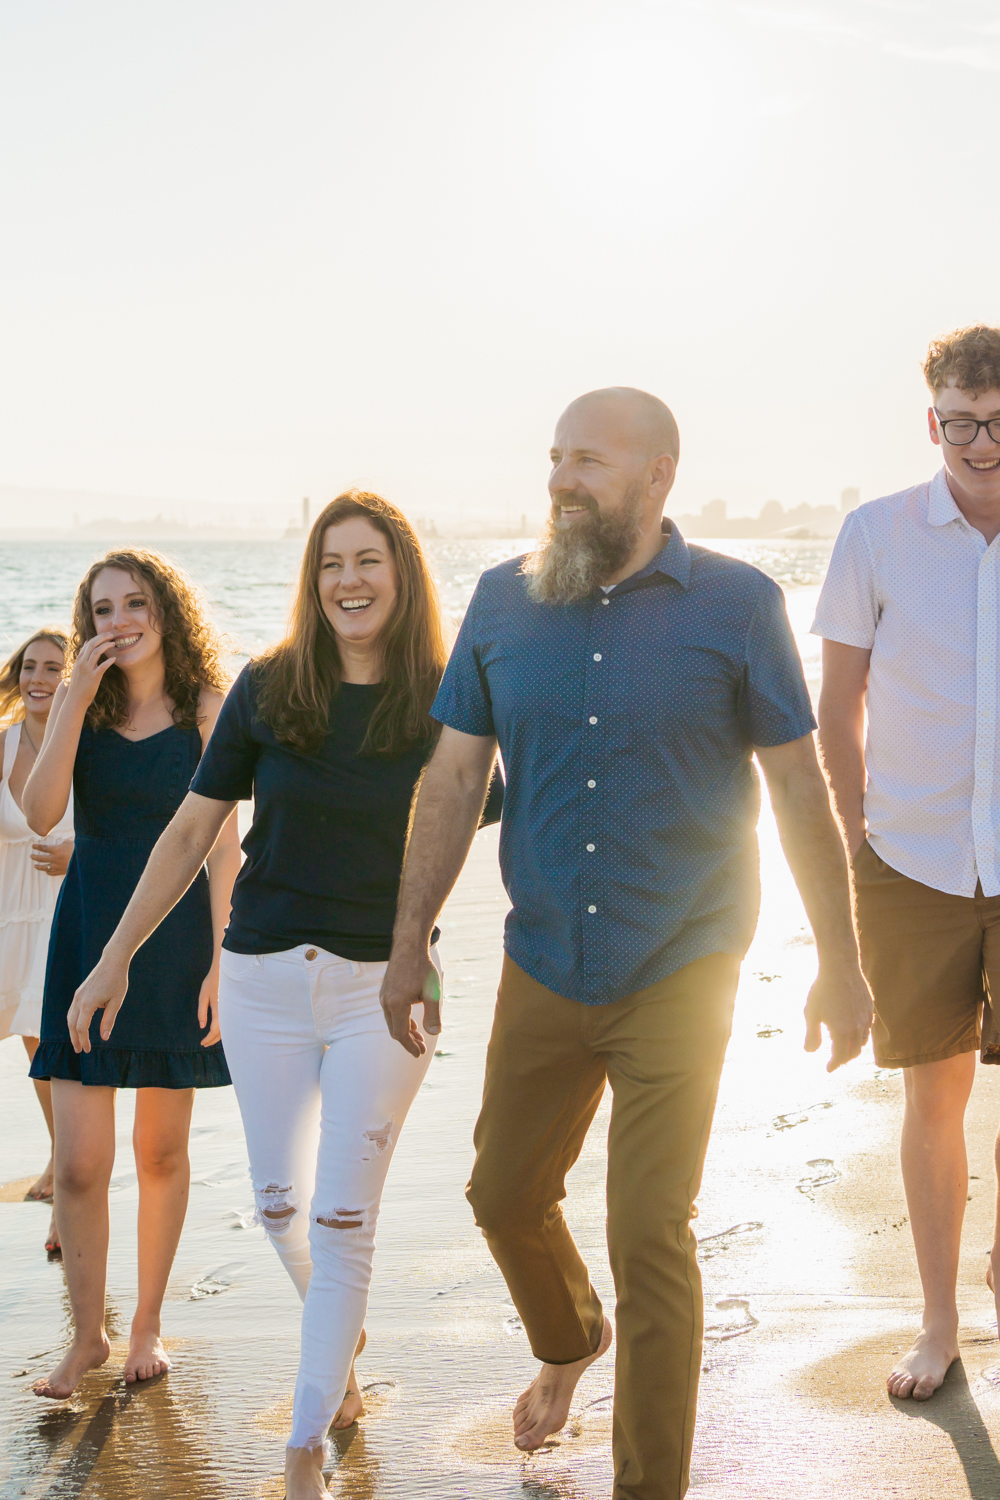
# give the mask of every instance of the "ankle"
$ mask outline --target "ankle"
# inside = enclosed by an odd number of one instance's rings
[[[143,1314],[137,1311],[133,1318],[130,1331],[132,1337],[148,1337],[159,1338],[161,1334],[161,1320],[159,1314]]]

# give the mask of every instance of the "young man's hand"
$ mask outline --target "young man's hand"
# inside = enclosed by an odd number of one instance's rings
[[[836,968],[821,964],[819,973],[810,991],[805,1008],[806,1030],[805,1050],[812,1053],[822,1046],[822,1027],[826,1025],[832,1040],[832,1054],[826,1069],[830,1072],[861,1054],[870,1034],[873,1017],[873,1006],[870,991],[858,965]]]

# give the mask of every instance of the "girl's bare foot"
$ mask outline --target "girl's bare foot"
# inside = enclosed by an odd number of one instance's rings
[[[322,1472],[325,1450],[320,1446],[316,1448],[287,1447],[285,1467],[286,1500],[324,1500],[329,1494]]]
[[[928,1400],[942,1384],[952,1363],[960,1357],[957,1339],[957,1330],[950,1327],[946,1330],[922,1329],[911,1349],[899,1360],[887,1378],[887,1390],[890,1395],[900,1399],[912,1398],[917,1401]]]
[[[575,1388],[584,1371],[609,1349],[612,1339],[611,1323],[606,1318],[599,1349],[592,1355],[566,1365],[543,1364],[539,1374],[516,1403],[513,1416],[515,1446],[524,1451],[532,1451],[542,1446],[549,1436],[560,1431],[566,1425]]]
[[[50,1256],[61,1254],[61,1245],[56,1220],[55,1213],[53,1212],[50,1223],[45,1242],[45,1248]]]
[[[103,1332],[98,1340],[91,1343],[75,1342],[52,1372],[35,1383],[32,1389],[36,1395],[56,1400],[66,1399],[72,1395],[80,1380],[89,1370],[100,1367],[107,1361],[110,1353],[110,1344]]]
[[[134,1326],[130,1338],[129,1349],[124,1368],[124,1379],[128,1383],[149,1379],[170,1369],[170,1362],[163,1347],[158,1330],[137,1330]]]
[[[25,1195],[25,1201],[31,1201],[52,1202],[54,1183],[54,1174],[53,1163],[50,1156],[49,1163],[41,1175]]]
[[[333,1429],[343,1430],[351,1426],[361,1417],[365,1415],[365,1409],[355,1371],[353,1360],[344,1398],[335,1415],[331,1425]],[[355,1360],[366,1346],[366,1332],[363,1328],[355,1353]]]

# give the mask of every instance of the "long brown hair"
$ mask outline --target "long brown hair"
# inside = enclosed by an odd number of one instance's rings
[[[207,617],[200,595],[184,574],[159,553],[138,547],[111,550],[91,566],[78,588],[74,606],[70,656],[73,661],[86,642],[98,633],[92,613],[92,588],[97,575],[107,567],[127,572],[150,598],[150,615],[162,634],[166,693],[173,702],[173,719],[179,727],[194,727],[199,723],[199,698],[204,687],[224,692],[229,682],[221,658],[223,643]],[[96,729],[120,727],[128,721],[128,692],[126,676],[116,664],[104,674],[86,720]]]
[[[260,715],[280,741],[312,754],[328,732],[330,704],[340,685],[342,670],[335,632],[322,607],[318,584],[326,528],[352,517],[363,517],[389,541],[398,576],[398,600],[380,638],[383,668],[383,689],[368,728],[362,752],[392,756],[431,740],[434,728],[428,714],[447,661],[437,592],[416,533],[399,509],[377,494],[354,490],[342,494],[326,506],[314,523],[307,539],[286,638],[261,656],[254,665]]]
[[[68,639],[66,633],[58,627],[45,626],[38,629],[10,656],[0,669],[0,727],[22,720],[25,716],[19,681],[25,656],[30,646],[39,641],[45,640],[57,646],[66,655],[68,647]]]

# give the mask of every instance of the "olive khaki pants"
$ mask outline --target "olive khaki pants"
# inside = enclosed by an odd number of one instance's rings
[[[486,1068],[483,1105],[475,1133],[476,1159],[467,1195],[539,1360],[557,1365],[582,1359],[599,1348],[604,1312],[560,1209],[568,1173],[580,1151],[608,1080],[614,1093],[608,1142],[607,1237],[617,1300],[614,1426],[615,1500],[679,1500],[687,1491],[703,1333],[702,1289],[690,1221],[698,1192],[731,1021],[740,960],[734,955],[714,954],[691,963],[657,984],[606,1005],[587,1006],[548,991],[505,956]]]

